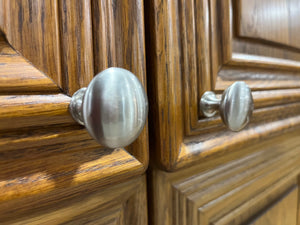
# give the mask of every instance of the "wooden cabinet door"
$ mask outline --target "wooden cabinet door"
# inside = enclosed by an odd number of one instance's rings
[[[0,218],[1,224],[59,224],[63,223],[76,224],[88,223],[93,224],[147,224],[147,209],[145,179],[143,175],[148,165],[148,142],[147,125],[136,141],[126,148],[108,149],[98,144],[90,137],[85,129],[74,121],[68,111],[70,97],[76,90],[87,85],[95,74],[111,66],[121,67],[132,71],[144,85],[146,77],[145,68],[143,1],[88,1],[10,0],[0,0],[0,150],[1,154],[0,183]]]
[[[234,224],[261,223],[266,224],[296,224],[298,210],[298,187],[300,138],[300,61],[299,18],[300,12],[299,1],[273,0],[177,0],[173,1],[151,0],[146,2],[145,21],[146,25],[148,90],[150,98],[150,151],[154,154],[151,166],[149,183],[153,202],[150,210],[153,214],[152,223],[157,225]],[[204,92],[210,90],[219,95],[231,84],[236,81],[245,81],[251,88],[254,100],[254,112],[249,125],[240,132],[230,132],[223,124],[219,115],[209,118],[202,117],[199,108],[199,101]]]
[[[299,2],[282,0],[274,1],[264,0],[260,1],[224,0],[179,0],[173,1],[151,0],[146,3],[146,15],[145,19],[147,35],[147,62],[150,103],[150,116],[151,122],[150,131],[155,141],[150,142],[159,166],[168,170],[177,170],[218,154],[224,154],[246,145],[256,143],[265,138],[269,138],[296,128],[300,126],[300,88],[300,82],[299,78],[300,70],[300,52],[297,46],[299,37]],[[212,118],[204,118],[201,114],[199,108],[199,102],[203,93],[208,90],[212,90],[220,94],[231,84],[236,81],[245,81],[252,90],[255,108],[250,125],[240,132],[231,132],[226,129],[218,115]]]

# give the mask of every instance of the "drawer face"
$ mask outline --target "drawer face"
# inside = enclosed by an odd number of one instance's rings
[[[195,163],[200,160],[235,149],[236,147],[259,141],[260,138],[267,137],[278,134],[283,131],[299,127],[300,117],[300,58],[299,21],[300,9],[298,1],[272,0],[257,1],[229,0],[178,0],[170,2],[159,0],[146,1],[145,21],[146,25],[147,57],[148,90],[150,97],[150,118],[153,122],[150,126],[150,130],[155,139],[151,147],[156,153],[156,158],[165,169],[173,170]],[[237,81],[245,81],[251,88],[254,100],[254,112],[250,123],[243,131],[236,133],[230,132],[226,129],[218,115],[211,118],[204,118],[199,109],[199,101],[205,91],[211,90],[220,95],[230,85]]]

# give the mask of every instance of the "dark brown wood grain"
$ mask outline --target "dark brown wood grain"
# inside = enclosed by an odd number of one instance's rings
[[[181,90],[182,86],[182,82],[181,61],[179,49],[180,43],[180,34],[178,24],[175,19],[178,5],[178,1],[149,0],[145,2],[146,24],[147,50],[147,70],[149,103],[151,107],[149,109],[149,121],[151,121],[149,131],[153,141],[150,141],[150,148],[158,161],[167,169],[171,168],[178,156],[178,148],[183,140],[184,129],[183,118],[184,107]]]
[[[62,57],[62,68],[64,87],[66,93],[72,95],[76,91],[82,87],[86,87],[92,79],[94,75],[93,48],[93,40],[91,6],[91,2],[83,0],[76,1],[68,0],[59,1],[60,23],[60,34],[62,47],[61,51]]]
[[[98,24],[93,24],[92,17],[99,17],[99,10],[93,9],[91,1],[38,1],[0,0],[0,32],[0,153],[1,157],[0,208],[0,223],[7,224],[80,224],[84,223],[99,224],[127,224],[143,225],[147,223],[146,185],[144,176],[140,177],[148,167],[148,135],[146,126],[140,137],[132,145],[125,148],[108,149],[95,142],[83,126],[76,124],[69,112],[70,95],[80,88],[87,85],[94,75],[94,62],[97,62],[96,68],[109,57],[107,51],[102,58],[94,57],[97,52],[94,47],[98,41],[93,41],[93,28],[105,36],[109,36],[105,29],[99,31]],[[105,6],[118,17],[111,17],[116,28],[116,42],[109,47],[118,54],[115,63],[106,64],[101,70],[111,66],[119,66],[131,70],[146,85],[143,5],[142,0],[133,5],[125,1],[116,6],[114,1],[105,1]]]
[[[94,60],[96,64],[96,69],[102,70],[111,66],[123,67],[135,73],[144,85],[146,85],[145,78],[146,74],[145,67],[143,13],[143,5],[141,0],[132,5],[127,2],[123,2],[116,6],[112,1],[103,2],[100,9],[107,8],[112,11],[105,12],[118,15],[118,17],[112,17],[110,22],[115,24],[116,33],[110,33],[119,37],[114,43],[107,43],[100,39],[93,40],[93,28],[96,35],[108,35],[107,29],[111,29],[111,25],[99,30],[98,24],[104,22],[106,15],[101,16],[102,20],[94,21],[94,27],[92,17],[98,18],[100,10],[92,7],[90,2],[82,1],[64,1],[48,3],[44,1],[34,2],[10,1],[2,0],[1,4],[7,9],[2,11],[3,31],[6,37],[17,51],[10,47],[2,35],[0,35],[0,65],[2,69],[0,73],[1,85],[1,115],[0,130],[4,131],[32,127],[41,127],[60,124],[70,125],[75,123],[68,111],[70,97],[60,93],[58,85],[64,89],[65,94],[72,94],[81,87],[87,86],[94,74]],[[127,150],[143,163],[145,170],[148,164],[148,138],[147,125],[140,136]],[[54,77],[46,71],[52,66],[43,64],[47,69],[39,68],[39,59],[52,64],[61,57],[63,76]],[[17,15],[24,17],[20,25],[25,29],[20,38],[14,37],[15,43],[10,40],[11,32],[18,32],[18,26],[13,26],[12,22],[19,23],[14,17],[10,23],[11,10]],[[106,51],[107,57],[98,58],[103,49],[99,47],[98,42],[103,42],[112,51],[117,51],[122,54],[117,57],[114,62],[107,63],[107,59],[111,53]],[[56,53],[56,46],[48,46],[46,39],[60,45],[61,50],[57,52],[57,58],[51,55]],[[61,26],[57,34],[50,29],[46,30],[44,26]],[[40,19],[44,14],[53,16],[48,16],[46,21]],[[47,52],[42,45],[46,45],[52,53]],[[122,20],[125,15],[129,20]],[[30,51],[30,55],[26,55],[26,51]],[[98,67],[104,62],[104,67]],[[46,59],[51,56],[51,61]],[[37,57],[32,61],[32,56]],[[93,45],[97,46],[94,51]],[[74,133],[79,129],[75,128]],[[26,60],[31,60],[32,64]]]
[[[54,84],[52,80],[47,77],[41,72],[37,69],[29,62],[17,53],[7,42],[4,37],[2,33],[0,33],[0,94],[7,94],[12,93],[16,94],[29,93],[59,93],[60,91],[57,85]]]
[[[61,53],[59,35],[59,17],[57,0],[51,1],[43,0],[39,1],[31,0],[27,1],[19,0],[1,0],[0,3],[3,7],[2,13],[0,16],[3,22],[0,28],[4,33],[9,43],[29,61],[34,64],[36,68],[40,70],[48,76],[51,77],[58,86],[62,87],[61,70]]]

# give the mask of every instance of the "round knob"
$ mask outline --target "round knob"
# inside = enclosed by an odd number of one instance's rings
[[[244,82],[239,81],[234,83],[226,89],[222,95],[221,99],[217,98],[214,92],[205,92],[201,98],[200,103],[200,109],[204,116],[211,117],[215,115],[218,110],[224,123],[230,130],[235,131],[239,131],[245,127],[249,123],[253,110],[253,99],[251,91],[247,84]]]
[[[113,67],[105,70],[96,75],[90,83],[87,88],[82,88],[75,92],[71,100],[69,109],[74,119],[80,124],[85,126],[91,136],[99,143],[104,146],[111,148],[124,147],[132,143],[140,134],[145,124],[148,112],[148,100],[144,88],[136,76],[128,70]]]

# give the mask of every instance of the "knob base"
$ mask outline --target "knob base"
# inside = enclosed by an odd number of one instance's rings
[[[219,109],[220,103],[220,99],[217,98],[214,92],[208,91],[206,92],[205,92],[201,98],[200,103],[200,109],[202,113],[205,117],[212,117],[216,114]]]
[[[79,123],[79,124],[84,126],[83,115],[82,111],[83,101],[84,96],[86,92],[86,88],[82,88],[80,89],[74,93],[71,99],[70,105],[69,106],[69,110],[74,120]]]

